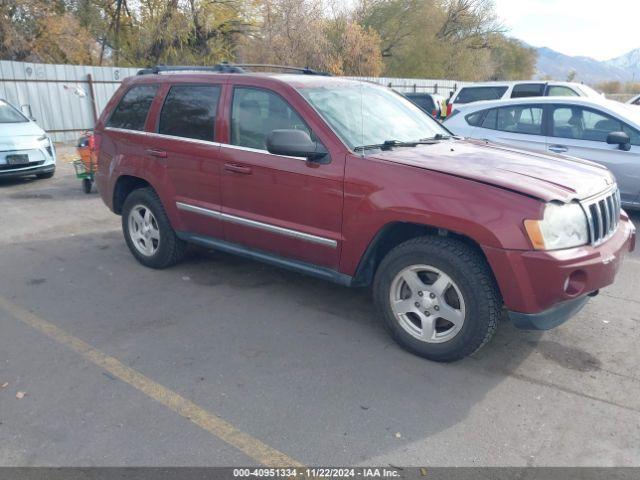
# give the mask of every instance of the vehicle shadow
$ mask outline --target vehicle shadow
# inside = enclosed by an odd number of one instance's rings
[[[17,303],[45,313],[49,321],[177,391],[233,423],[247,423],[249,429],[266,442],[276,442],[290,455],[313,464],[350,464],[355,458],[370,459],[450,428],[465,420],[471,410],[516,369],[536,347],[540,334],[518,331],[504,321],[492,342],[474,356],[452,364],[436,364],[403,351],[387,336],[375,311],[368,289],[351,289],[224,253],[193,248],[184,263],[163,271],[147,269],[137,263],[127,249],[119,231],[93,235],[78,235],[52,244],[38,241],[7,245],[0,257],[9,274],[0,279],[0,289]],[[38,260],[25,267],[26,256]],[[225,392],[225,401],[218,401],[221,390]]]

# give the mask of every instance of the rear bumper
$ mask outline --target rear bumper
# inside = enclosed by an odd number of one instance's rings
[[[617,232],[604,243],[596,247],[589,245],[570,249],[554,251],[522,251],[487,248],[483,249],[493,270],[510,317],[522,322],[541,325],[559,324],[563,321],[550,317],[563,317],[565,321],[586,303],[586,295],[612,284],[623,260],[625,253],[635,248],[635,227],[623,212]],[[534,318],[531,314],[539,316]]]
[[[0,170],[0,178],[10,178],[23,177],[33,175],[48,173],[55,171],[55,164],[51,163],[53,164],[32,167],[28,168],[22,168],[18,170]]]

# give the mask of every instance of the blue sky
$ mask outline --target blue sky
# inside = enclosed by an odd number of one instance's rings
[[[616,57],[636,48],[640,48],[640,0],[612,0],[608,2],[592,0],[494,0],[497,15],[509,30],[508,34],[537,47],[545,46],[568,55],[582,55],[604,60]]]

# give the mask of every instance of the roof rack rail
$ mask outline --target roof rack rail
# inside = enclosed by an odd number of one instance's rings
[[[273,64],[231,64],[231,65],[242,68],[257,68],[276,69],[292,71],[298,72],[302,74],[310,75],[314,75],[331,76],[331,74],[327,72],[318,71],[307,67],[301,67],[289,66]]]
[[[153,74],[157,74],[165,72],[195,71],[222,73],[245,73],[246,71],[238,66],[224,62],[211,66],[172,66],[160,65],[148,68],[142,69],[137,72],[137,75]]]
[[[315,75],[330,76],[331,74],[314,70],[307,67],[297,67],[269,64],[232,64],[225,62],[210,66],[172,66],[160,65],[139,70],[136,75],[157,74],[167,72],[194,71],[199,72],[230,73],[247,73],[246,68],[252,69],[255,68],[276,69],[288,71],[293,71],[307,75]]]

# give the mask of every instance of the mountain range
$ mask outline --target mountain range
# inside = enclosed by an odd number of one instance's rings
[[[558,80],[566,80],[571,71],[576,71],[575,81],[594,84],[601,82],[612,81],[629,82],[633,81],[640,82],[640,48],[636,48],[621,56],[609,60],[601,61],[586,56],[569,56],[546,47],[536,48],[538,55],[535,78],[550,78]]]

